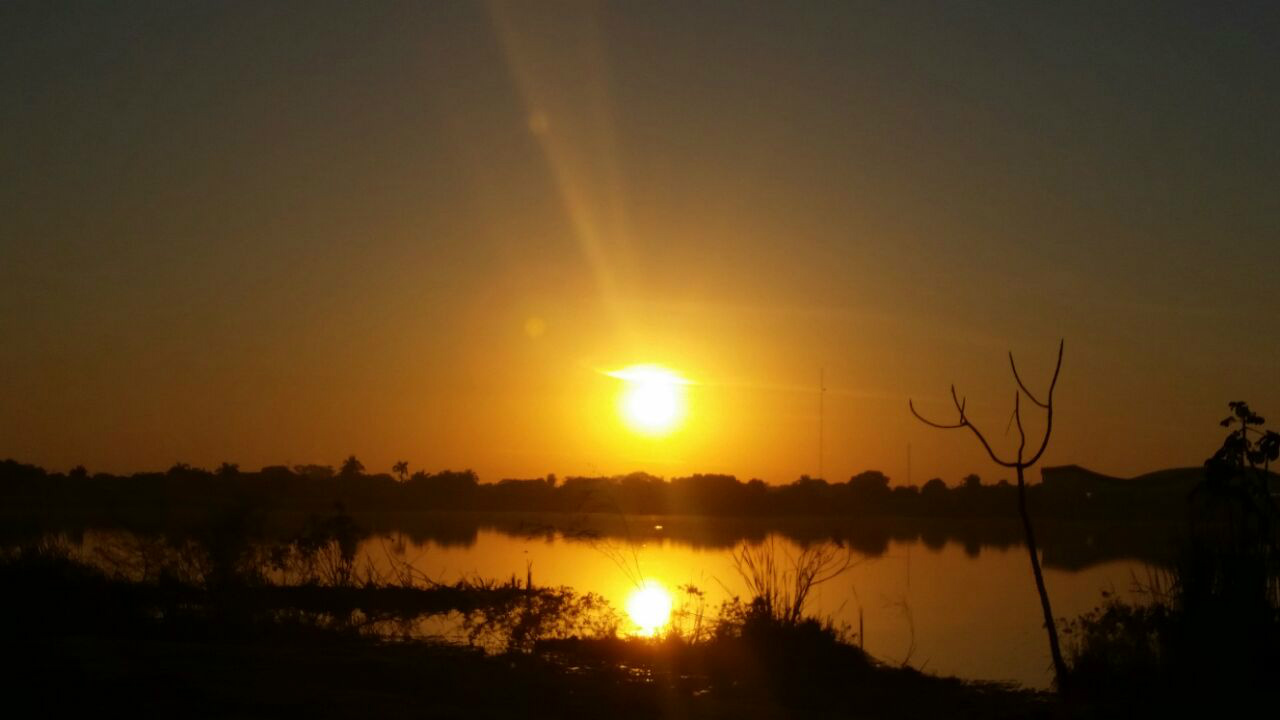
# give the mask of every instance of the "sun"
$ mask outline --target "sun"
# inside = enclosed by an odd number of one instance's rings
[[[652,580],[646,580],[643,585],[629,596],[626,605],[627,614],[638,629],[637,634],[649,637],[653,636],[668,623],[672,610],[672,597],[659,582]]]
[[[635,365],[607,374],[612,377],[623,380],[625,384],[619,400],[619,411],[624,421],[633,431],[650,435],[664,435],[676,429],[686,415],[685,387],[689,382],[672,371],[657,365]]]

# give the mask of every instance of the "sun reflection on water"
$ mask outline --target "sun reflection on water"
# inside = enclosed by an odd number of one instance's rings
[[[627,614],[636,627],[635,634],[644,637],[653,637],[669,622],[673,603],[671,595],[661,583],[653,580],[646,580],[641,587],[634,591],[628,598],[626,604]]]

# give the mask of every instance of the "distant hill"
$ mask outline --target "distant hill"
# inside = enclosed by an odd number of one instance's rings
[[[1188,492],[1204,478],[1204,468],[1200,466],[1164,469],[1129,478],[1122,478],[1106,475],[1074,464],[1070,465],[1042,468],[1041,475],[1046,490],[1086,492],[1144,491],[1157,492],[1179,491]]]
[[[1128,478],[1110,476],[1076,465],[1046,467],[1041,470],[1042,483],[1039,493],[1039,500],[1056,514],[1064,511],[1085,514],[1130,515],[1136,518],[1183,511],[1188,497],[1194,487],[1205,478],[1203,466],[1163,469]],[[1280,475],[1271,472],[1270,477],[1273,493],[1280,489]]]

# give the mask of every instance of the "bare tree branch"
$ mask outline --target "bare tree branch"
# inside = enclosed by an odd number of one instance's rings
[[[1017,453],[1018,463],[1022,463],[1026,442],[1026,434],[1022,422],[1020,411],[1020,394],[1015,390],[1015,400],[1014,419],[1019,432],[1020,442]]]
[[[1041,445],[1032,458],[1026,462],[1026,466],[1034,465],[1046,450],[1052,431],[1054,414],[1053,397],[1062,364],[1063,350],[1065,341],[1061,339],[1057,361],[1048,391],[1046,408],[1046,426]]]
[[[993,462],[1004,467],[1011,468],[1017,468],[1018,462],[1010,462],[1000,459],[979,429],[966,419],[964,419],[964,426],[971,430],[986,450]]]
[[[967,428],[976,436],[988,453],[993,462],[1004,467],[1012,468],[1017,466],[1017,462],[1009,462],[999,458],[981,431],[968,420],[964,412],[965,402],[957,397],[953,385],[952,390],[952,397],[960,416],[959,422],[952,424],[939,423],[923,417],[914,407],[913,400],[909,400],[909,408],[913,415],[924,424],[940,429],[952,429]]]
[[[1047,402],[1041,402],[1025,385],[1018,372],[1012,351],[1008,353],[1012,373],[1021,391],[1026,394],[1030,400],[1041,408],[1048,409],[1052,401],[1053,388],[1056,382],[1061,366],[1063,356],[1064,340],[1060,340],[1058,357],[1050,387]]]
[[[913,415],[921,422],[932,427],[943,429],[955,429],[964,427],[964,423],[950,424],[945,424],[932,421],[919,414],[914,407],[913,400],[909,399],[909,408]]]
[[[1057,681],[1060,691],[1067,681],[1068,669],[1061,654],[1056,625],[1040,565],[1031,519],[1027,508],[1025,470],[1037,462],[1046,449],[1051,435],[1054,412],[1053,396],[1061,368],[1065,343],[1060,341],[1057,361],[1045,400],[1041,401],[1028,389],[1018,373],[1012,352],[1009,353],[1010,364],[1017,386],[1011,424],[1016,424],[1019,434],[1016,460],[1012,462],[1000,460],[982,433],[968,418],[965,412],[965,401],[958,396],[952,384],[951,396],[959,417],[955,424],[938,423],[922,418],[909,400],[909,407],[917,419],[930,426],[942,429],[968,428],[978,439],[992,460],[998,465],[1015,470],[1017,478],[1018,506],[1024,529],[1024,535],[1044,619]],[[1040,446],[1031,458],[1025,458],[1027,437],[1021,414],[1021,398],[1023,394],[1046,411],[1046,426]]]
[[[1047,404],[1038,400],[1034,394],[1028,389],[1022,380],[1017,370],[1012,350],[1008,354],[1010,364],[1013,375],[1021,391],[1026,394],[1031,401],[1042,408],[1048,408]]]
[[[950,393],[954,404],[958,412],[962,422],[966,420],[965,415],[965,409],[967,400],[958,398],[957,395],[954,384],[950,385]]]

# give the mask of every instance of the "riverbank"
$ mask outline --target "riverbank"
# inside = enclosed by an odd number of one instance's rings
[[[337,586],[311,583],[285,587],[261,583],[248,574],[233,577],[206,571],[199,582],[185,581],[171,567],[132,581],[80,563],[54,546],[13,550],[0,561],[0,591],[7,600],[0,628],[11,663],[1,681],[7,706],[18,716],[98,715],[160,717],[614,717],[771,718],[794,717],[1055,717],[1061,714],[1054,696],[1004,685],[937,677],[876,662],[834,627],[755,599],[727,606],[703,625],[675,624],[659,639],[622,637],[608,604],[565,588],[540,588],[519,580],[442,585],[347,582]],[[424,620],[442,616],[467,630],[467,645],[444,643],[416,631]]]
[[[644,641],[584,641],[549,643],[530,653],[486,654],[476,649],[422,642],[391,642],[330,636],[220,640],[78,634],[9,645],[9,653],[22,661],[5,679],[6,705],[18,716],[47,717],[90,712],[99,716],[164,717],[212,717],[405,718],[411,717],[698,718],[871,717],[882,718],[954,717],[992,718],[1063,717],[1053,696],[995,685],[966,682],[862,663],[855,648],[845,649],[846,661],[814,666],[809,659],[734,646],[734,662],[720,665],[711,657],[730,648],[690,650]],[[784,663],[788,672],[774,673]]]

